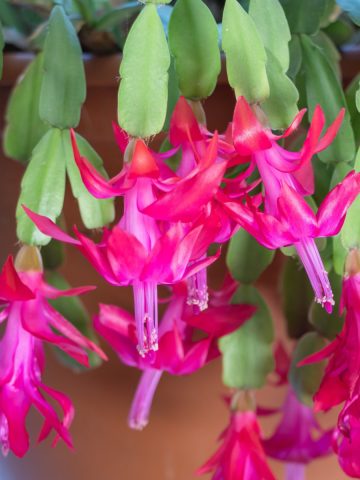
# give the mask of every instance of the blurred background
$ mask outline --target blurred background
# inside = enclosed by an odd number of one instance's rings
[[[71,430],[76,450],[70,451],[61,443],[53,450],[48,442],[36,446],[41,418],[33,411],[28,419],[34,446],[26,458],[19,460],[11,454],[0,462],[0,480],[121,480],[186,480],[196,478],[194,472],[216,448],[216,439],[227,423],[228,416],[222,397],[226,392],[221,383],[221,363],[216,361],[190,377],[172,377],[164,375],[155,397],[149,426],[142,432],[131,431],[127,426],[127,415],[139,376],[139,371],[122,366],[115,356],[107,350],[111,360],[99,369],[82,374],[75,374],[57,363],[52,354],[48,351],[45,383],[68,394],[75,404],[76,416]],[[112,175],[120,170],[121,159],[112,138],[111,121],[116,119],[116,100],[119,56],[113,55],[102,59],[88,57],[86,64],[88,93],[79,130],[102,156],[107,170]],[[99,289],[83,297],[91,314],[97,312],[97,302],[117,304],[131,309],[132,299],[131,290],[111,287],[103,282],[75,249],[68,248],[63,272],[72,285],[95,284]],[[1,152],[0,190],[1,194],[0,237],[0,259],[2,264],[8,253],[17,251],[15,231],[15,208],[23,169],[22,165],[7,158]],[[205,104],[210,128],[223,129],[231,116],[233,105],[233,95],[221,76],[215,93]],[[20,72],[31,58],[29,54],[21,54],[15,59],[5,58],[4,76],[0,84],[0,118],[2,132],[5,105],[11,88]],[[275,267],[264,274],[259,285],[270,307],[279,330],[283,328]],[[314,462],[308,470],[308,480],[340,480],[345,478],[337,464],[336,457]],[[285,393],[282,389],[268,388],[257,395],[259,404],[265,406],[279,405]],[[67,190],[65,214],[68,226],[75,223],[81,225],[73,198]],[[215,287],[221,284],[224,268],[221,261],[210,270],[210,283]],[[277,414],[263,421],[265,435],[270,435],[278,418]],[[283,479],[282,465],[270,461],[277,479]],[[321,419],[325,426],[335,422],[335,414]]]

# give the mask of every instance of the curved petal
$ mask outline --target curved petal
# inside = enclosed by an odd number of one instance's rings
[[[39,385],[42,390],[58,402],[64,414],[64,417],[62,423],[65,429],[69,429],[74,418],[75,410],[71,400],[64,394],[41,383]],[[51,431],[52,427],[50,422],[45,421],[42,429],[40,433],[38,438],[38,442],[43,441],[48,436]],[[60,438],[59,434],[53,441],[52,446],[56,446],[57,443]]]
[[[321,142],[319,139],[325,124],[325,117],[323,111],[319,105],[316,105],[310,127],[301,152],[297,153],[284,151],[281,147],[277,146],[276,151],[283,151],[285,155],[273,155],[268,159],[272,165],[280,171],[289,173],[299,171],[306,165],[309,164],[314,154],[320,151],[318,148]],[[330,137],[325,135],[326,138],[324,144]],[[330,126],[330,134],[332,130]]]
[[[326,132],[320,140],[317,145],[315,154],[325,149],[329,146],[336,136],[340,128],[345,115],[345,108],[342,108],[334,121],[328,128]]]
[[[249,305],[226,305],[228,306],[214,307],[210,307],[196,315],[184,318],[185,322],[191,326],[199,329],[217,338],[228,334],[238,328],[255,313],[256,307]]]
[[[75,233],[79,240],[78,248],[87,259],[91,263],[98,273],[106,279],[110,284],[117,285],[121,284],[121,282],[116,276],[113,271],[108,258],[106,254],[106,246],[94,243],[93,241],[82,234],[74,227]],[[107,239],[110,238],[110,234]]]
[[[202,270],[206,268],[216,261],[220,256],[221,252],[220,248],[215,254],[216,255],[209,256],[193,262],[187,266],[183,275],[183,279],[187,279]]]
[[[118,146],[121,152],[124,153],[129,142],[129,136],[126,132],[126,131],[121,128],[117,123],[113,121],[112,124],[113,132]]]
[[[176,324],[174,324],[172,330],[167,331],[160,337],[159,342],[159,349],[156,355],[155,363],[154,367],[160,370],[166,371],[172,374],[174,374],[183,360],[185,354],[184,351],[184,347],[182,339]]]
[[[123,194],[128,188],[122,188],[121,184],[113,186],[108,179],[104,178],[98,171],[86,158],[81,156],[77,146],[75,133],[71,129],[71,139],[74,156],[75,161],[79,170],[82,180],[88,191],[95,197],[100,199],[109,198]],[[122,177],[124,180],[124,173],[122,173]]]
[[[164,234],[158,239],[153,248],[141,275],[141,280],[146,280],[151,279],[159,283],[173,283],[175,279],[179,280],[189,261],[195,241],[200,232],[201,226],[186,235],[184,228],[180,222],[174,225]]]
[[[31,397],[35,406],[45,419],[45,422],[48,424],[43,428],[44,432],[43,435],[49,431],[50,425],[68,446],[69,448],[73,448],[72,440],[70,434],[68,430],[59,419],[55,410],[45,399],[36,388],[31,389]],[[43,384],[39,383],[39,387],[44,388]]]
[[[182,95],[178,100],[173,112],[170,123],[169,137],[171,144],[176,147],[181,145],[190,141],[190,140],[194,142],[203,140],[203,136],[200,129],[196,118],[190,106],[184,97]]]
[[[118,226],[115,226],[108,240],[107,251],[107,255],[111,266],[117,278],[128,283],[134,279],[139,277],[146,261],[147,257],[147,251],[140,241],[133,235],[124,230]]]
[[[176,221],[191,222],[198,216],[203,206],[212,199],[219,187],[226,168],[226,162],[221,162],[210,166],[202,170],[190,179],[185,178],[179,182],[169,193],[165,194],[159,199],[144,209],[144,213],[158,219],[176,222]]]
[[[13,257],[9,255],[6,260],[0,274],[0,300],[11,302],[16,301],[24,301],[29,300],[35,298],[34,294],[21,280],[14,266]]]
[[[289,230],[289,226],[285,223],[282,223],[274,217],[239,203],[231,201],[227,201],[223,203],[223,207],[234,220],[257,240],[261,244],[267,248],[273,249],[293,244],[295,239]]]
[[[299,169],[293,172],[293,180],[297,191],[305,196],[314,194],[315,188],[315,177],[313,167],[311,162],[307,162],[302,165]]]
[[[201,368],[210,360],[209,355],[213,341],[210,337],[194,343],[190,348],[186,350],[183,360],[171,373],[178,375],[185,375],[193,373]],[[217,353],[220,355],[220,352]]]
[[[0,398],[2,413],[6,418],[8,433],[8,440],[11,451],[18,457],[23,457],[29,449],[29,436],[26,429],[26,418],[31,406],[31,400],[22,388],[5,386],[2,390]]]
[[[65,337],[81,348],[93,351],[101,358],[107,361],[107,357],[100,347],[99,347],[92,341],[79,332],[76,327],[51,306],[46,304],[44,308],[44,314],[46,315],[48,322],[55,330],[59,332]]]
[[[134,319],[127,311],[115,306],[100,304],[99,307],[99,314],[94,317],[94,329],[112,348],[123,362],[128,365],[141,367],[144,360],[139,354],[137,350],[137,338],[135,330],[135,324]]]
[[[307,110],[308,109],[304,108],[299,111],[290,125],[281,135],[272,135],[273,139],[279,140],[287,137],[291,135],[298,128],[301,123],[304,116]]]
[[[216,131],[215,130],[214,134],[207,147],[203,154],[200,155],[199,164],[198,166],[200,170],[208,167],[214,164],[218,156],[218,132]]]
[[[223,218],[220,217],[221,209],[211,209],[208,215],[206,215],[193,225],[194,228],[201,227],[195,244],[192,249],[191,260],[196,260],[199,258],[204,256],[207,252],[210,244],[215,243],[217,239],[221,234],[220,230],[223,226]]]
[[[54,299],[65,296],[76,296],[95,290],[97,286],[82,286],[64,290],[60,290],[42,281],[41,290],[42,295],[48,298]]]
[[[306,357],[297,364],[297,368],[303,366],[322,361],[326,359],[332,355],[339,345],[339,342],[336,338],[335,340],[327,345],[319,351],[312,354]]]
[[[236,150],[240,155],[245,156],[250,155],[260,150],[271,148],[272,143],[267,133],[264,128],[256,117],[251,108],[244,97],[239,97],[236,104],[233,120],[233,140]]]
[[[22,207],[26,213],[33,222],[42,233],[62,242],[78,245],[81,243],[69,235],[58,227],[52,220],[45,216],[36,213],[32,211],[23,204]]]
[[[337,234],[340,230],[344,222],[347,211],[360,192],[360,173],[356,173],[353,171],[347,175],[343,181],[330,191],[323,201],[317,213],[317,219],[321,236],[332,236]]]
[[[56,346],[72,357],[81,364],[88,367],[88,358],[82,347],[78,346],[75,342],[54,332],[49,326],[48,319],[45,313],[45,305],[38,302],[30,301],[22,305],[21,318],[22,326],[25,330],[41,340],[44,340]]]
[[[299,166],[311,160],[312,156],[317,152],[317,148],[319,141],[320,136],[325,124],[325,118],[324,113],[319,104],[315,108],[307,136],[304,143],[303,147],[301,151],[301,158]]]

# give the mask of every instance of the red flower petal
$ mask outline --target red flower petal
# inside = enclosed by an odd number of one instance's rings
[[[271,148],[272,144],[264,128],[258,120],[244,97],[239,97],[235,108],[233,120],[233,141],[237,152],[243,156],[250,155],[260,150]]]
[[[180,97],[175,107],[171,118],[169,135],[171,144],[174,146],[179,146],[190,141],[194,142],[203,140],[203,135],[202,135],[196,118],[190,106],[184,97]]]
[[[0,301],[10,302],[23,300],[23,301],[31,299],[35,297],[34,293],[22,282],[18,274],[15,269],[12,256],[8,256],[8,257],[1,271],[0,276]]]

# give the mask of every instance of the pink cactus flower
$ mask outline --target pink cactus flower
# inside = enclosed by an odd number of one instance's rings
[[[263,444],[266,454],[271,457],[286,463],[286,480],[305,480],[305,466],[313,460],[331,453],[331,449],[333,430],[324,431],[320,426],[317,421],[314,414],[313,409],[299,402],[290,386],[282,409],[283,415],[281,420],[273,435],[269,438],[263,441]]]
[[[300,152],[289,152],[276,143],[279,139],[288,137],[299,125],[306,110],[301,111],[287,130],[280,136],[274,135],[268,127],[264,127],[244,98],[240,96],[235,109],[232,127],[233,146],[239,155],[249,159],[251,164],[256,165],[264,187],[264,214],[257,216],[257,221],[253,222],[255,211],[254,205],[238,210],[236,217],[243,216],[243,221],[239,223],[253,233],[260,243],[272,248],[288,244],[294,244],[307,272],[315,293],[315,298],[330,314],[334,302],[329,280],[313,238],[317,236],[334,235],[335,229],[328,228],[321,232],[314,221],[314,217],[302,197],[313,193],[314,186],[311,159],[313,155],[327,148],[336,135],[344,115],[344,110],[341,111],[335,121],[321,138],[325,122],[324,115],[320,107],[316,108],[308,134]],[[345,187],[336,193],[343,194],[342,202],[347,201],[348,207],[359,191],[358,182],[345,181],[346,185],[354,190],[350,193]],[[327,201],[336,200],[333,195]],[[331,219],[336,223],[334,214]],[[289,240],[292,235],[293,241]]]
[[[320,351],[311,355],[301,362],[302,365],[329,359],[323,378],[318,391],[314,397],[315,409],[325,411],[354,397],[355,394],[360,393],[358,389],[360,376],[359,334],[360,330],[360,272],[357,266],[359,254],[357,250],[353,250],[348,257],[346,265],[347,272],[344,278],[340,307],[340,313],[346,313],[344,325],[342,330],[335,339]]]
[[[261,441],[261,435],[260,428],[254,411],[236,411],[231,413],[230,423],[226,430],[220,436],[221,445],[213,456],[201,467],[197,470],[197,474],[200,475],[213,472],[212,480],[253,480],[257,479],[268,480],[276,480],[267,463],[266,456]]]
[[[347,475],[352,478],[360,478],[360,460],[359,456],[360,442],[360,423],[358,411],[356,416],[348,414],[343,415],[341,427],[336,429],[334,438],[333,447],[338,459],[340,466]]]
[[[317,211],[316,215],[298,192],[287,184],[283,182],[281,191],[277,201],[277,211],[276,215],[261,211],[250,198],[245,205],[239,202],[228,201],[224,202],[224,207],[236,221],[266,247],[271,249],[289,245],[294,245],[303,263],[315,293],[315,299],[330,313],[334,304],[333,295],[330,283],[315,242],[315,238],[333,236],[340,231],[346,216],[347,210],[360,192],[360,174],[351,171],[325,198]]]
[[[102,242],[96,244],[75,229],[77,240],[64,233],[51,221],[24,208],[42,232],[59,240],[75,244],[105,279],[115,285],[133,285],[138,337],[138,348],[140,355],[144,356],[150,351],[156,351],[158,346],[157,284],[172,284],[195,275],[214,261],[218,255],[207,258],[206,254],[209,244],[213,242],[217,231],[217,218],[207,218],[194,224],[186,224],[176,221],[166,224],[157,222],[154,218],[142,212],[155,201],[155,180],[160,176],[160,171],[152,154],[141,140],[136,141],[131,163],[125,166],[122,173],[117,180],[112,183],[102,178],[87,160],[79,155],[74,135],[72,137],[75,157],[84,181],[90,192],[98,197],[104,198],[115,193],[124,195],[124,213],[119,223],[110,232],[106,230]],[[209,147],[209,152],[200,163],[198,174],[177,182],[172,191],[175,195],[171,203],[171,208],[175,212],[180,199],[189,203],[189,219],[210,196],[221,180],[225,166],[213,165],[213,152],[216,147],[216,137]],[[202,280],[199,290],[201,295],[205,287]]]
[[[326,411],[337,405],[344,403],[343,407],[339,415],[333,447],[338,456],[339,462],[345,473],[355,478],[360,478],[360,463],[358,459],[358,453],[360,446],[360,366],[359,343],[360,319],[360,257],[358,249],[349,252],[346,263],[340,307],[340,313],[345,313],[345,320],[342,330],[335,339],[320,351],[308,357],[301,362],[302,365],[329,359],[320,387],[314,397],[315,409]]]
[[[306,110],[301,110],[287,130],[280,136],[273,134],[269,127],[264,127],[258,119],[244,97],[239,97],[235,108],[232,126],[232,139],[236,152],[241,156],[247,157],[258,168],[265,190],[265,212],[275,215],[277,211],[277,200],[281,192],[282,185],[286,184],[302,195],[312,194],[314,189],[311,159],[313,155],[327,148],[335,137],[340,127],[345,113],[343,108],[338,116],[322,137],[321,136],[325,123],[324,113],[319,105],[314,112],[313,119],[303,146],[300,152],[287,151],[276,142],[291,135],[299,126]]]
[[[145,233],[138,228],[134,232],[134,226],[138,224],[144,224],[146,235],[158,229],[156,220],[166,220],[167,228],[180,221],[192,224],[196,221],[200,224],[202,217],[207,225],[211,224],[214,235],[221,229],[224,215],[220,216],[215,211],[211,216],[206,206],[218,190],[226,168],[226,161],[216,162],[218,139],[216,133],[207,147],[204,143],[201,155],[193,151],[192,155],[191,168],[183,168],[181,172],[175,173],[161,161],[158,155],[150,151],[141,140],[133,140],[133,144],[128,143],[126,149],[134,149],[130,162],[125,162],[122,170],[117,176],[109,180],[104,179],[86,158],[81,156],[77,147],[74,133],[72,131],[72,140],[75,159],[84,183],[91,194],[98,198],[124,195],[124,217],[125,221],[123,227],[128,233],[134,233],[141,240]],[[189,278],[189,302],[201,311],[207,307],[208,296],[207,291],[206,268]],[[124,132],[116,128],[116,133],[119,145],[124,148]],[[179,133],[175,127],[174,138],[178,140]],[[196,130],[195,126],[191,126],[190,130]],[[185,161],[190,161],[188,154]],[[196,149],[192,142],[191,148]],[[195,118],[193,124],[197,125]],[[154,233],[153,240],[157,238]],[[218,241],[214,236],[213,240]]]
[[[142,357],[150,352],[158,350],[158,336],[157,285],[176,283],[193,275],[216,260],[219,254],[212,257],[204,258],[204,254],[208,247],[208,239],[203,225],[190,230],[179,223],[174,224],[167,232],[161,233],[150,217],[143,219],[134,202],[132,216],[125,213],[119,224],[110,231],[105,231],[103,239],[100,243],[96,244],[74,228],[76,239],[63,232],[56,224],[46,217],[37,214],[24,207],[29,216],[42,232],[59,240],[76,245],[99,273],[110,283],[114,285],[132,285],[134,292],[138,345],[138,351]],[[132,222],[137,235],[128,232],[124,227],[128,221]]]
[[[77,295],[93,289],[93,287],[82,287],[60,292],[44,282],[41,271],[30,270],[17,272],[14,267],[13,260],[9,256],[0,274],[0,298],[6,305],[0,316],[2,323],[7,319],[6,330],[1,340],[0,385],[0,441],[4,455],[10,450],[17,456],[23,456],[29,448],[29,440],[26,428],[26,418],[32,403],[45,419],[38,441],[45,440],[53,429],[56,433],[53,445],[61,438],[68,446],[72,446],[69,429],[74,413],[73,405],[67,396],[47,386],[40,380],[44,367],[44,358],[43,341],[47,341],[61,349],[80,363],[87,366],[88,362],[87,350],[95,351],[101,358],[106,358],[102,350],[85,337],[47,302],[47,298],[56,298],[60,296]],[[53,407],[44,397],[43,392],[58,403],[64,414],[62,421]]]
[[[173,375],[184,375],[192,373],[214,358],[220,355],[217,345],[218,338],[231,332],[243,324],[254,312],[255,308],[249,305],[238,305],[211,307],[197,315],[193,314],[187,303],[187,290],[184,282],[174,286],[168,306],[159,327],[159,350],[144,357],[139,356],[137,351],[136,326],[133,316],[121,308],[109,305],[100,305],[100,311],[94,320],[94,328],[111,346],[125,364],[136,367],[144,371],[135,396],[129,418],[129,423],[132,428],[142,429],[147,423],[152,400],[162,372],[167,372]],[[198,339],[193,339],[193,334],[197,328],[201,330],[207,334]]]

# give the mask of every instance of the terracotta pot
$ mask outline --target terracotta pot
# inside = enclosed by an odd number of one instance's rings
[[[360,45],[348,45],[342,49],[341,69],[343,78],[343,82],[346,87],[360,72]]]

